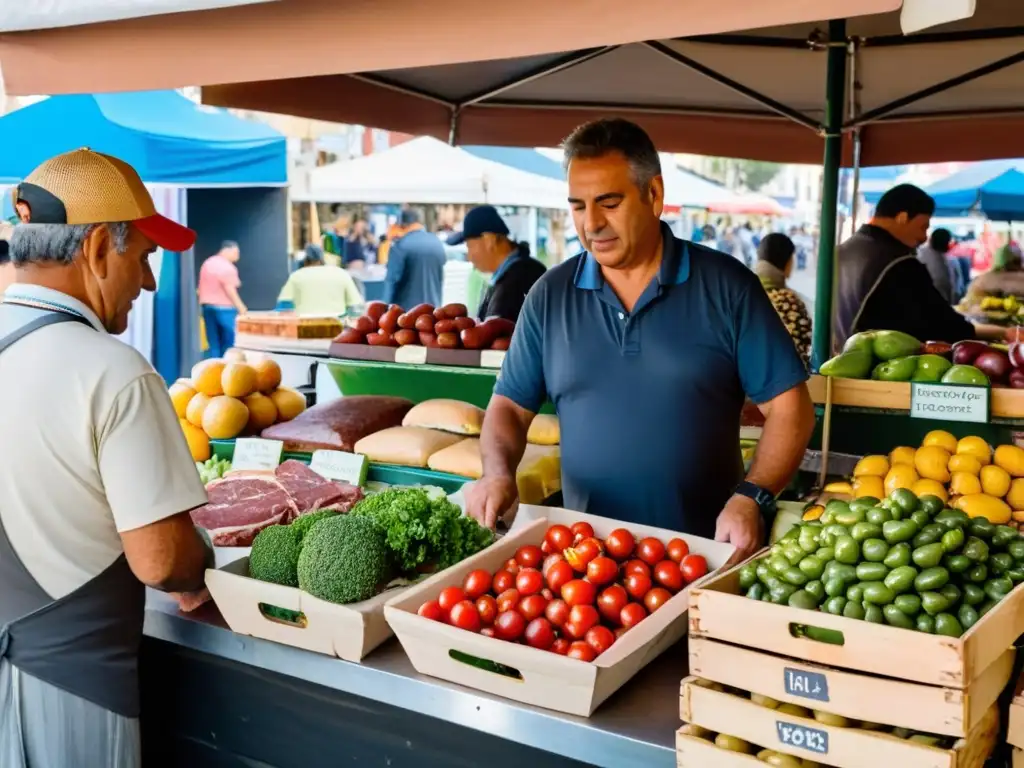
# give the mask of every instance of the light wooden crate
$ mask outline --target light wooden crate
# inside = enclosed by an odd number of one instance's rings
[[[907,382],[888,382],[869,380],[832,378],[832,405],[910,411],[911,384]],[[991,390],[990,409],[992,417],[1014,419],[1024,418],[1024,390],[994,386]],[[815,404],[825,404],[827,377],[815,375],[808,380],[808,389]]]
[[[745,740],[754,745],[840,768],[982,768],[998,741],[999,718],[997,706],[990,707],[982,719],[967,737],[959,739],[951,749],[942,749],[906,740],[877,731],[829,726],[812,719],[794,716],[763,707],[742,696],[701,687],[693,677],[684,680],[681,689],[681,717],[685,721],[718,733],[725,733]]]
[[[684,734],[681,730],[676,732],[676,755],[678,768],[763,768],[767,764],[760,761],[753,755],[742,754],[721,749],[709,741]]]
[[[1024,675],[1016,683],[1015,695],[1009,707],[1007,734],[1007,742],[1015,747],[1024,749]],[[1015,755],[1015,760],[1019,759]],[[1021,750],[1017,749],[1015,753]]]
[[[963,690],[979,678],[1010,649],[1024,630],[1024,583],[1018,586],[960,638],[934,635],[749,599],[741,594],[739,579],[741,565],[703,582],[691,592],[690,637],[708,638],[824,665],[943,687]],[[808,626],[838,631],[843,635],[843,645],[830,644],[795,635],[794,628]],[[764,555],[765,549],[753,559]]]
[[[1012,751],[1012,768],[1024,768],[1024,749],[1014,747]]]
[[[521,521],[500,542],[389,600],[384,608],[386,618],[418,672],[525,703],[582,716],[590,716],[597,707],[651,661],[685,636],[689,592],[686,588],[628,632],[593,662],[585,662],[518,644],[490,638],[421,617],[415,612],[423,602],[435,598],[444,587],[461,585],[467,573],[479,567],[494,572],[524,544],[541,544],[549,524],[566,520],[590,522],[599,538],[617,528],[626,527],[639,537],[652,535],[666,542],[676,536],[686,539],[692,552],[706,556],[710,569],[721,568],[734,551],[733,547],[701,538],[565,510],[547,510],[551,519],[526,505],[520,508]],[[501,664],[515,671],[515,675],[504,675],[461,660],[457,657]]]
[[[393,634],[384,617],[384,604],[403,589],[388,590],[366,601],[344,605],[321,600],[298,589],[265,582],[249,577],[247,556],[221,568],[206,570],[206,584],[213,599],[229,627],[234,632],[338,657],[348,661],[358,662]],[[303,613],[305,620],[302,624],[290,623],[269,617],[260,608],[260,603]]]

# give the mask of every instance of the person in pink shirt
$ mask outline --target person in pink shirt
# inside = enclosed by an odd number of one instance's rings
[[[205,260],[200,269],[198,280],[198,297],[209,346],[208,357],[219,358],[235,344],[235,321],[239,313],[244,313],[248,310],[237,292],[241,284],[236,264],[240,258],[240,250],[238,244],[232,241],[224,241],[219,252]]]

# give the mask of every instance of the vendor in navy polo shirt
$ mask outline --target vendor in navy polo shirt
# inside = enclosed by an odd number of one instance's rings
[[[665,199],[658,152],[642,128],[619,118],[583,124],[564,143],[570,206],[585,252],[548,271],[529,292],[488,408],[482,432],[483,478],[466,490],[468,512],[491,528],[516,500],[515,470],[524,452],[528,427],[543,403],[550,398],[560,418],[563,492],[567,508],[617,519],[687,532],[732,543],[744,557],[763,545],[764,516],[799,465],[814,425],[814,411],[805,384],[807,372],[757,277],[735,259],[699,245],[677,239],[660,219]],[[767,419],[752,468],[745,479],[739,443],[740,413],[746,395],[759,405]]]

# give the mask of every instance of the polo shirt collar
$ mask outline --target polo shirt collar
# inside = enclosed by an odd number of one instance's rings
[[[663,255],[657,279],[661,286],[680,285],[688,279],[690,271],[690,261],[687,242],[675,237],[667,223],[661,222],[663,242]],[[591,253],[584,251],[578,264],[574,278],[574,283],[577,288],[597,291],[602,289],[605,282],[598,263]]]
[[[66,312],[79,315],[88,321],[96,330],[107,333],[99,319],[89,307],[80,301],[64,293],[42,286],[17,282],[10,285],[3,294],[3,298],[12,302],[21,302],[45,310]]]
[[[496,284],[508,270],[514,261],[521,257],[521,251],[519,247],[515,247],[492,274],[490,281],[492,285]]]

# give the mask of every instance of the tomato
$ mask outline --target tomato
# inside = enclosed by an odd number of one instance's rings
[[[588,581],[598,586],[610,583],[615,580],[618,574],[618,567],[614,560],[608,557],[603,556],[599,556],[590,561],[587,566],[586,577]]]
[[[418,610],[417,614],[431,620],[443,622],[446,620],[445,613],[441,608],[437,600],[431,600],[422,604]]]
[[[499,614],[508,611],[514,610],[520,601],[521,597],[519,593],[514,587],[501,593],[497,598],[496,603]]]
[[[541,572],[546,576],[549,569],[558,562],[564,562],[564,557],[559,553],[554,553],[548,555],[544,560],[540,568]]]
[[[552,554],[552,550],[547,540],[544,540],[540,546],[541,551],[546,555]]]
[[[598,625],[588,630],[585,636],[585,641],[594,651],[597,656],[606,651],[614,644],[616,637],[611,630],[606,627]]]
[[[463,589],[468,599],[475,600],[486,593],[491,589],[492,579],[490,572],[484,569],[476,569],[469,573],[464,580],[463,585]]]
[[[442,590],[438,598],[438,602],[440,607],[445,614],[448,614],[456,604],[466,599],[466,595],[462,589],[458,587],[452,586]]]
[[[503,568],[513,575],[517,575],[521,568],[521,567],[517,560],[513,557],[508,560],[504,565]]]
[[[641,600],[652,587],[652,582],[650,576],[640,573],[635,573],[628,575],[625,581],[625,589],[631,597],[637,600]]]
[[[538,594],[544,586],[544,580],[539,570],[535,568],[526,568],[524,567],[516,577],[516,589],[524,596],[529,595]]]
[[[627,562],[622,568],[623,576],[626,577],[634,573],[639,573],[649,577],[651,574],[650,567],[640,559],[634,559]]]
[[[578,542],[582,539],[595,536],[594,529],[589,523],[580,521],[572,525],[571,530],[574,542]]]
[[[574,578],[574,573],[572,567],[565,561],[563,560],[552,565],[546,572],[546,577],[547,583],[553,592],[560,593],[562,586]]]
[[[601,592],[597,599],[597,608],[606,621],[615,624],[620,623],[620,617],[622,610],[627,604],[629,600],[629,596],[624,587],[615,583]]]
[[[493,623],[498,612],[497,607],[497,602],[493,596],[489,595],[483,595],[477,599],[476,605],[482,624],[488,626]]]
[[[485,626],[480,629],[479,635],[480,634],[487,637],[496,638],[496,632],[493,626]]]
[[[503,569],[495,573],[492,581],[491,590],[496,596],[509,589],[515,586],[515,578],[511,573]]]
[[[555,638],[555,634],[551,624],[546,618],[535,618],[527,625],[524,636],[526,643],[532,647],[547,651],[554,644]]]
[[[545,617],[555,626],[562,627],[568,619],[570,609],[567,603],[560,599],[556,599],[549,602],[545,609]]]
[[[571,547],[574,541],[574,536],[570,529],[564,525],[557,524],[550,526],[545,535],[545,540],[550,546],[552,551],[560,553],[565,549]]]
[[[589,604],[593,603],[596,596],[596,587],[592,583],[579,579],[573,579],[563,585],[560,593],[563,600],[571,606]]]
[[[553,652],[563,656],[567,654],[571,644],[568,639],[560,637],[556,639],[550,649]]]
[[[504,640],[511,641],[519,640],[525,630],[526,622],[523,616],[514,610],[510,610],[500,613],[495,620],[494,629],[497,637]]]
[[[538,568],[544,558],[544,554],[539,546],[531,545],[522,545],[516,552],[515,558],[519,565],[525,568]]]
[[[547,605],[547,601],[540,594],[533,594],[522,598],[517,608],[527,621],[531,621],[543,615]]]
[[[480,616],[473,601],[469,600],[463,600],[455,605],[450,612],[449,620],[452,625],[462,629],[474,632],[479,631],[481,624]]]
[[[674,593],[682,589],[684,581],[682,573],[679,566],[671,560],[664,560],[656,565],[654,569],[654,581]]]
[[[580,541],[573,547],[564,551],[565,558],[575,571],[585,574],[588,563],[602,554],[602,547],[596,539],[588,538]]]
[[[644,598],[644,605],[650,613],[654,612],[671,599],[671,594],[665,589],[661,587],[656,587],[647,592]]]
[[[664,544],[658,539],[652,537],[648,537],[643,539],[638,543],[637,552],[638,557],[650,566],[653,566],[665,558],[666,549]]]
[[[647,612],[644,606],[639,603],[631,602],[626,605],[622,610],[620,614],[619,620],[623,628],[629,629],[637,624],[647,616]]]
[[[635,539],[631,533],[626,529],[620,528],[611,532],[605,540],[605,546],[608,553],[612,558],[621,561],[627,559],[632,553],[635,547]]]
[[[594,651],[586,642],[580,641],[576,641],[571,644],[567,653],[567,656],[583,661],[591,662],[597,657]]]
[[[683,577],[688,584],[705,576],[708,571],[708,566],[704,557],[696,554],[685,555],[681,562],[680,566]]]
[[[571,608],[568,619],[563,628],[569,635],[575,639],[582,639],[588,630],[599,622],[600,616],[597,610],[592,605],[578,605]]]
[[[682,538],[672,538],[667,545],[667,554],[669,559],[678,564],[689,552],[688,544]]]

